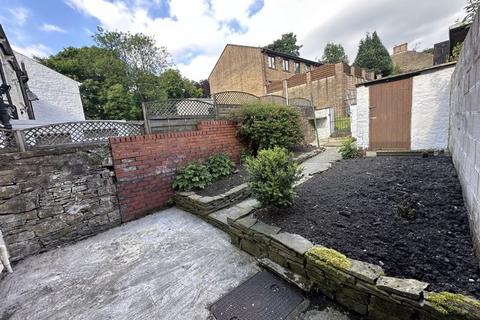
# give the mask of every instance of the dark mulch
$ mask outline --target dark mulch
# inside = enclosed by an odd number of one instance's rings
[[[436,291],[448,291],[469,294],[480,298],[480,271],[474,257],[467,214],[463,201],[461,188],[450,157],[442,156],[429,158],[411,157],[384,157],[360,159],[339,162],[326,172],[311,179],[298,187],[299,196],[291,208],[263,210],[256,213],[262,221],[281,227],[285,231],[300,234],[315,243],[336,249],[352,258],[382,265],[387,275],[421,280],[431,284],[429,288]]]
[[[244,166],[239,166],[237,173],[232,174],[221,179],[215,182],[208,186],[204,189],[196,191],[197,194],[203,196],[214,196],[222,194],[235,187],[246,182],[247,180],[248,174]]]

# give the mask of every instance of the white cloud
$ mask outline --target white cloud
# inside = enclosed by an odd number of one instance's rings
[[[40,28],[40,30],[47,32],[56,32],[65,33],[68,32],[64,29],[58,26],[53,24],[45,23]]]
[[[52,50],[48,47],[42,44],[31,44],[33,45],[22,46],[18,46],[12,45],[13,50],[14,50],[23,54],[29,57],[46,57],[52,54]]]
[[[294,32],[304,47],[300,50],[303,57],[311,59],[320,58],[327,42],[343,43],[351,61],[355,58],[358,43],[367,31],[377,30],[387,49],[400,42],[421,43],[419,48],[432,47],[434,43],[448,38],[448,26],[454,23],[456,18],[461,16],[464,4],[464,0],[430,0],[426,1],[410,0],[344,0],[328,1],[308,0],[265,0],[263,8],[256,14],[249,18],[248,9],[256,0],[169,0],[171,17],[160,18],[152,16],[150,9],[159,5],[159,1],[129,0],[65,0],[70,6],[91,17],[95,17],[103,27],[109,29],[143,33],[153,36],[159,44],[166,46],[184,75],[197,81],[208,76],[223,48],[227,42],[257,46],[263,46],[287,32]],[[239,32],[228,27],[227,23],[234,19],[247,30]],[[415,7],[415,15],[410,11]]]
[[[29,17],[30,13],[28,9],[24,7],[16,7],[8,9],[8,12],[12,15],[8,20],[20,26],[23,26]]]

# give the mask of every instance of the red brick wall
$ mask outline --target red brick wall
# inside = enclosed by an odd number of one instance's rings
[[[235,162],[239,162],[242,145],[236,134],[236,126],[233,122],[225,121],[207,121],[198,123],[198,131],[178,132],[126,137],[115,137],[110,139],[114,164],[120,208],[123,222],[141,217],[156,209],[164,207],[174,192],[171,186],[176,174],[176,170],[192,160],[203,160],[213,153],[223,152],[229,154]]]

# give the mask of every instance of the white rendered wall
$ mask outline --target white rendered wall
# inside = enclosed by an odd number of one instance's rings
[[[327,109],[315,110],[315,115],[316,119],[318,136],[320,140],[322,140],[330,138],[331,132],[331,108]]]
[[[418,75],[413,78],[413,91],[411,129],[411,150],[438,149],[447,149],[448,145],[449,119],[450,87],[450,80],[455,67],[453,65],[446,68],[435,70]]]
[[[29,77],[28,86],[33,93],[40,99],[32,102],[35,116],[35,120],[51,123],[73,121],[83,121],[85,118],[79,90],[80,83],[57,72],[19,53],[14,52],[19,64],[24,63],[27,73]]]
[[[369,145],[369,87],[361,86],[357,88],[357,105],[352,106],[351,111],[351,125],[352,137],[356,138],[358,147],[365,149],[368,149]]]

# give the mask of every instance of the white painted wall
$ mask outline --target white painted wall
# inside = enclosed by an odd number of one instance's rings
[[[32,102],[36,121],[51,123],[74,121],[83,121],[85,118],[79,90],[80,83],[57,72],[17,52],[14,52],[19,64],[24,63],[29,77],[28,85],[30,90],[40,99]]]
[[[417,76],[413,77],[413,93],[412,108],[411,131],[411,150],[438,149],[446,149],[448,145],[449,117],[450,87],[450,80],[455,67],[453,64],[452,66],[423,73]]]
[[[356,138],[358,147],[364,149],[368,149],[369,143],[369,88],[367,87],[361,86],[357,88],[357,104],[351,106],[351,125],[352,137]]]
[[[315,110],[315,115],[316,119],[318,136],[320,140],[322,140],[330,138],[331,132],[331,108],[327,109]]]

